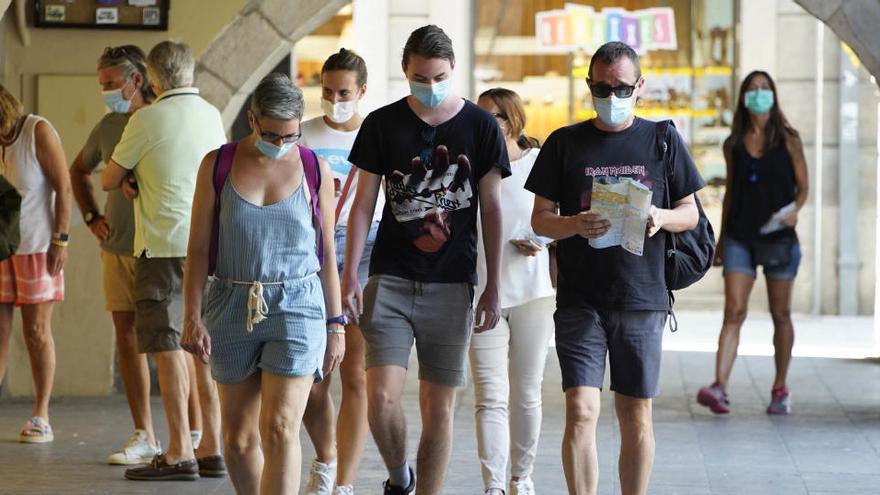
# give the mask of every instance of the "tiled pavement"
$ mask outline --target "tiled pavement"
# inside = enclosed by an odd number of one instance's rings
[[[655,404],[657,454],[650,494],[880,494],[880,362],[873,360],[795,358],[789,379],[793,392],[794,414],[788,417],[768,417],[765,413],[773,371],[772,358],[760,356],[741,357],[735,368],[730,389],[734,413],[726,417],[715,417],[692,401],[697,389],[709,381],[715,357],[711,353],[666,351],[662,371],[662,394]],[[97,399],[58,399],[52,409],[56,440],[52,445],[20,445],[14,442],[17,430],[31,408],[27,401],[9,400],[0,401],[0,494],[98,494],[102,493],[233,494],[230,482],[204,479],[197,482],[140,483],[123,481],[121,468],[102,465],[103,458],[129,436],[130,424],[123,396]],[[551,348],[544,389],[544,427],[534,475],[539,494],[566,494],[559,456],[564,414],[558,365]],[[444,493],[478,495],[481,487],[474,432],[472,387],[460,391],[456,415],[454,450]],[[611,394],[603,393],[599,438],[602,495],[620,493],[615,470],[619,436],[615,427]],[[370,442],[356,488],[358,493],[377,494],[385,474],[374,446]],[[410,450],[414,452],[419,430],[416,410],[417,385],[413,368],[406,392],[407,416],[410,422]],[[160,433],[165,429],[160,403],[154,399],[154,413]],[[304,459],[311,459],[311,446],[303,436]]]

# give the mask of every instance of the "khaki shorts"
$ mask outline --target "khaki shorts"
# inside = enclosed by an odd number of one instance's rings
[[[116,254],[102,250],[101,254],[103,263],[103,279],[106,309],[112,312],[134,312],[136,308],[134,294],[135,270],[136,257]]]
[[[183,325],[183,311],[184,303],[182,290],[184,258],[148,258],[142,257],[136,259],[134,292],[136,304],[136,312],[135,323],[138,340],[139,353],[152,353],[181,350],[180,341]]]

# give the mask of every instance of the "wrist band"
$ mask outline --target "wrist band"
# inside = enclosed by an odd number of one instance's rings
[[[68,247],[69,243],[69,241],[64,241],[52,240],[51,239],[50,244],[57,247],[64,248]]]
[[[328,328],[327,331],[328,334],[332,334],[345,335],[346,333],[344,329],[334,329]]]

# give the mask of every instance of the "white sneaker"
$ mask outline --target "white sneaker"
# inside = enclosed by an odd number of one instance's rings
[[[191,435],[193,450],[194,450],[198,449],[202,436],[202,431],[197,430],[193,430],[191,431]]]
[[[135,430],[125,447],[114,453],[107,458],[107,463],[113,465],[129,465],[146,464],[150,463],[154,456],[161,453],[160,445],[153,446],[149,444],[147,434],[145,430]]]
[[[342,486],[336,486],[335,490],[334,495],[354,495],[354,490],[352,485],[344,485]]]
[[[489,489],[485,491],[485,495],[505,495],[505,493],[503,489],[497,488],[489,488]]]
[[[329,464],[320,463],[316,458],[312,463],[310,473],[310,478],[305,489],[304,495],[333,495],[333,488],[335,483],[337,466],[335,461]]]
[[[534,485],[530,477],[523,477],[517,480],[511,480],[510,487],[510,491],[511,495],[535,495],[535,490]]]

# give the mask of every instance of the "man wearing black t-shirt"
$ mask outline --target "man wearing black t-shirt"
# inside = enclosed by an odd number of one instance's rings
[[[498,269],[501,251],[499,189],[501,177],[511,174],[505,143],[496,119],[482,109],[450,92],[454,57],[451,41],[441,29],[431,24],[412,32],[404,48],[402,66],[413,94],[373,112],[364,120],[348,160],[359,168],[358,188],[349,218],[343,284],[343,299],[347,312],[359,317],[365,343],[369,424],[390,476],[384,487],[384,494],[410,494],[416,487],[419,495],[440,494],[451,448],[455,387],[466,384],[465,363],[473,323],[473,286],[476,281],[476,225],[478,204],[481,213],[488,272],[487,288],[478,301],[476,332],[494,328],[499,318]],[[416,477],[406,461],[406,427],[400,401],[413,340],[416,345],[419,366],[421,415],[423,420]],[[377,195],[384,178],[386,201],[370,263],[370,278],[361,298],[357,269]]]
[[[633,116],[633,106],[645,84],[636,53],[624,43],[612,42],[602,46],[591,58],[588,81],[598,118],[559,129],[550,135],[543,147],[525,187],[536,194],[531,225],[538,234],[561,240],[557,251],[558,271],[556,342],[566,398],[566,425],[563,443],[563,466],[570,494],[595,494],[597,490],[598,464],[595,437],[607,354],[610,362],[611,389],[615,391],[615,405],[621,433],[619,472],[622,494],[646,494],[654,456],[652,400],[658,393],[662,333],[669,308],[664,273],[664,235],[655,235],[661,230],[680,232],[695,228],[699,217],[693,194],[704,185],[679,134],[672,129],[664,138],[669,171],[661,155],[657,124]],[[591,209],[593,181],[609,184],[636,181],[642,190],[650,190],[651,204],[641,256],[619,247],[593,248],[588,240],[600,238],[610,231],[610,221]],[[666,188],[674,200],[672,209],[663,209]]]

